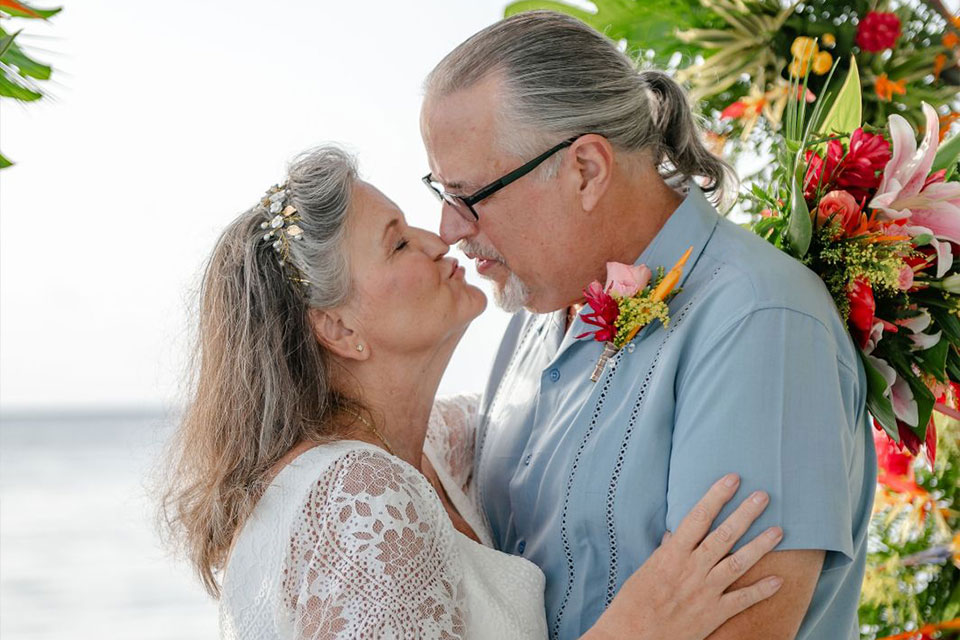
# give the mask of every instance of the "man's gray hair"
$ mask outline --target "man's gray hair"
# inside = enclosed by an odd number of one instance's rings
[[[496,72],[502,79],[504,92],[502,108],[498,115],[501,148],[516,155],[535,155],[565,138],[588,133],[603,135],[618,151],[650,153],[664,179],[676,185],[696,176],[715,202],[722,201],[726,182],[734,174],[730,166],[710,152],[704,145],[683,89],[663,72],[655,70],[638,71],[634,61],[596,30],[569,16],[549,11],[535,11],[513,15],[478,32],[449,53],[431,72],[425,82],[426,97],[442,97],[469,88]]]

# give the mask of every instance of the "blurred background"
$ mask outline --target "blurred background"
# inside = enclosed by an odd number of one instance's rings
[[[217,610],[183,563],[174,562],[162,548],[154,527],[150,483],[179,402],[191,326],[191,305],[203,263],[221,229],[283,177],[287,161],[298,152],[323,141],[340,141],[359,155],[362,175],[399,203],[411,224],[436,230],[440,208],[419,180],[428,170],[418,131],[421,82],[432,66],[460,41],[503,15],[503,0],[390,2],[198,1],[179,6],[108,0],[63,3],[63,11],[47,20],[16,21],[24,30],[15,41],[31,58],[53,66],[51,79],[41,84],[48,97],[36,102],[0,101],[0,152],[15,165],[0,172],[0,638],[77,638],[215,638]],[[468,330],[440,390],[481,390],[506,316],[492,307]],[[468,279],[480,282],[468,262]]]

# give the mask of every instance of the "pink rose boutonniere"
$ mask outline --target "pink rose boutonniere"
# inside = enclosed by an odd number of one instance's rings
[[[596,341],[604,343],[605,347],[591,376],[593,382],[598,381],[609,358],[631,341],[640,330],[655,320],[660,320],[665,327],[669,326],[670,319],[667,301],[678,292],[674,290],[681,279],[683,267],[692,252],[692,246],[668,273],[659,267],[656,279],[646,265],[635,266],[612,262],[607,262],[607,281],[603,286],[596,280],[583,291],[591,312],[581,314],[582,320],[598,329],[578,335],[577,340],[591,335]]]

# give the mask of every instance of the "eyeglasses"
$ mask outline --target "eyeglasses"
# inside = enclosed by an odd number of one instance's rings
[[[556,152],[569,146],[583,134],[568,139],[558,144],[535,158],[480,189],[472,194],[463,196],[449,193],[444,190],[442,183],[434,180],[432,174],[428,174],[422,178],[423,182],[440,201],[448,204],[469,222],[473,223],[477,221],[479,217],[473,206],[479,202],[527,174],[531,172]]]

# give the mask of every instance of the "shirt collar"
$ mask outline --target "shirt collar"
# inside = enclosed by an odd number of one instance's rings
[[[669,270],[690,247],[694,248],[684,268],[678,288],[682,286],[697,263],[719,220],[719,215],[696,183],[690,180],[686,197],[681,203],[637,260],[634,265],[644,264],[654,271],[659,267]]]

